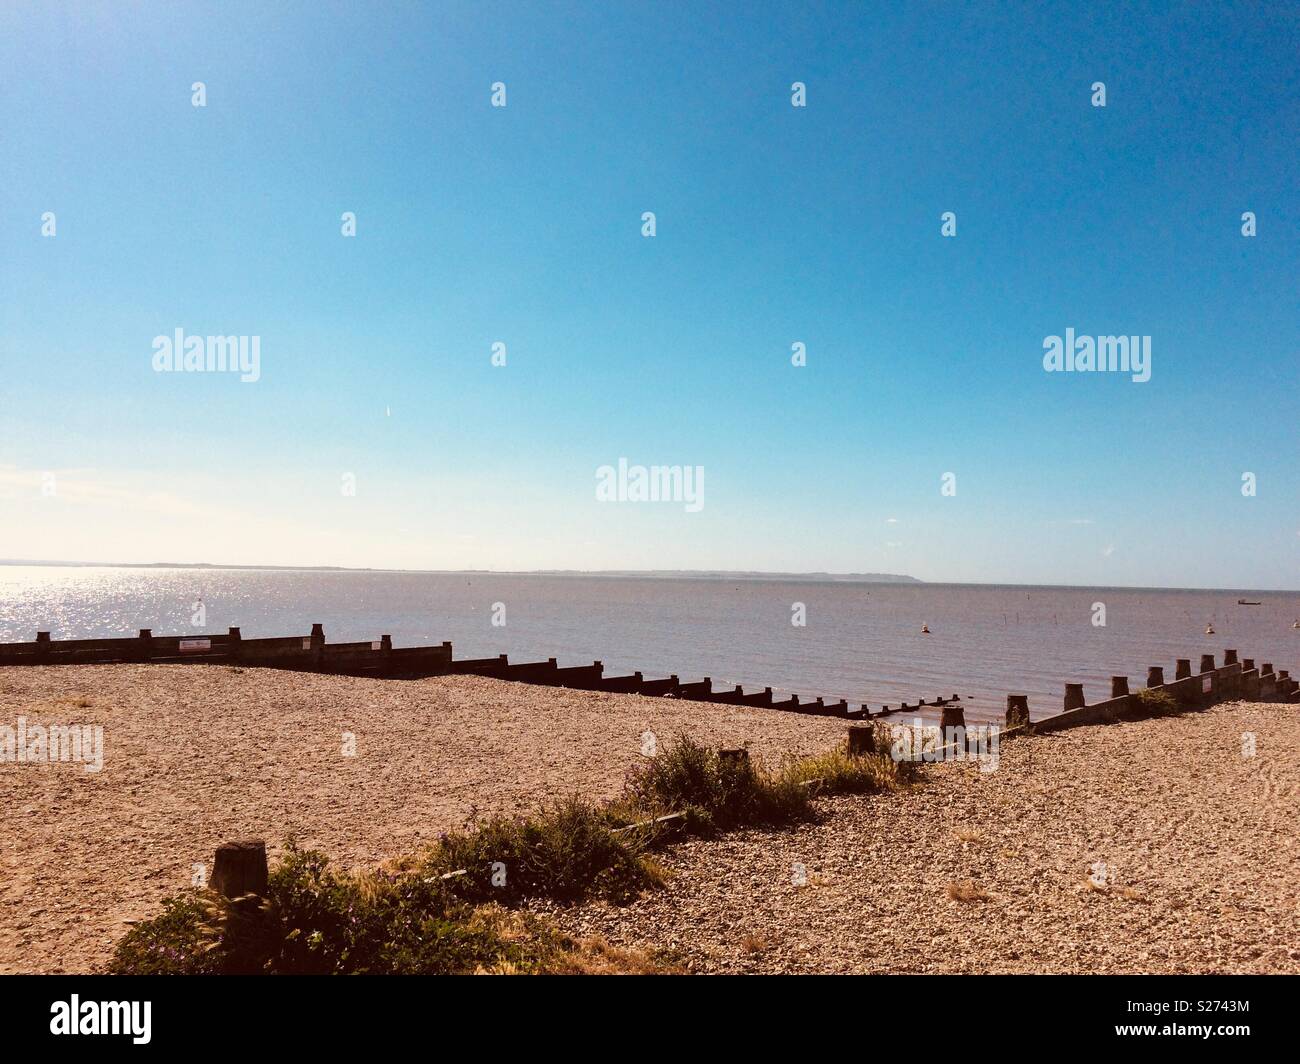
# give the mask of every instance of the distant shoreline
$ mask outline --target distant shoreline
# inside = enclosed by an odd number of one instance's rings
[[[311,566],[232,564],[197,562],[159,562],[141,563],[10,559],[0,559],[0,567],[110,568],[135,569],[174,569],[204,571],[224,571],[493,576],[540,576],[590,578],[725,581],[872,584],[902,586],[1019,588],[1043,590],[1105,590],[1290,595],[1300,594],[1300,588],[1265,588],[1241,586],[1209,586],[1066,584],[1005,582],[933,581],[902,574],[702,570],[585,570],[563,569],[509,570],[481,569],[416,569],[364,568],[337,566]]]
[[[876,573],[778,572],[711,570],[590,570],[556,569],[518,570],[465,569],[436,570],[330,566],[247,565],[198,562],[158,562],[142,563],[0,559],[0,566],[35,567],[169,569],[311,572],[404,573],[438,575],[461,575],[621,577],[677,579],[756,580],[788,580],[868,583],[919,584],[925,582],[909,575]]]

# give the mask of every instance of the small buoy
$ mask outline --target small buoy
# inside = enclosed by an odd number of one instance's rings
[[[1216,634],[1212,624],[1207,624],[1205,630],[1205,635],[1209,635]]]
[[[930,629],[929,631],[928,624],[923,624],[921,630],[921,634],[930,634]]]

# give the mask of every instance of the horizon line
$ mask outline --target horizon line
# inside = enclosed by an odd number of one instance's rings
[[[576,576],[615,578],[656,578],[713,579],[723,578],[786,581],[802,579],[818,582],[868,583],[904,585],[1078,589],[1225,592],[1237,591],[1264,594],[1298,594],[1300,588],[1262,588],[1232,585],[1200,587],[1178,585],[1068,584],[979,581],[935,581],[904,574],[862,572],[734,570],[712,569],[547,569],[507,570],[483,568],[437,569],[184,562],[114,562],[67,560],[0,559],[0,566],[28,567],[174,569],[252,571],[374,573],[437,575]]]

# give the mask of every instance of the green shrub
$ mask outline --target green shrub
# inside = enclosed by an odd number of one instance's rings
[[[489,909],[477,908],[451,895],[442,882],[414,872],[335,874],[321,854],[291,848],[269,879],[266,899],[227,900],[207,891],[169,899],[161,916],[137,925],[120,941],[108,969],[113,974],[450,974],[497,970],[521,971],[544,970],[572,944],[527,914],[513,914],[508,935]]]
[[[162,975],[217,974],[222,970],[221,956],[212,948],[219,944],[219,937],[210,920],[210,908],[197,893],[166,899],[162,915],[134,925],[118,943],[109,970],[110,974]]]
[[[1176,700],[1168,691],[1149,688],[1141,688],[1135,694],[1135,698],[1140,711],[1153,715],[1167,715],[1180,713],[1181,708]]]
[[[573,902],[592,895],[625,902],[651,884],[651,876],[628,841],[615,836],[608,812],[574,797],[526,818],[495,817],[473,824],[470,829],[444,836],[431,852],[424,866],[431,877],[463,869],[468,873],[448,881],[449,889],[461,897],[510,903],[535,896]],[[494,884],[494,867],[500,871]]]
[[[746,825],[779,825],[806,818],[812,813],[808,790],[789,774],[770,775],[748,759],[726,759],[684,735],[630,776],[623,796],[610,806],[612,812],[634,822],[669,813],[686,812],[688,831],[705,835]]]
[[[815,794],[864,794],[894,790],[912,781],[916,773],[916,763],[912,761],[895,761],[887,754],[879,753],[851,758],[842,748],[821,755],[798,760],[787,766],[785,772],[801,783],[815,782]]]

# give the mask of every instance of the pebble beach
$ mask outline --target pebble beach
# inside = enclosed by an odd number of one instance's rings
[[[566,929],[620,946],[663,953],[690,971],[713,972],[1300,972],[1300,709],[1293,705],[1237,703],[1195,713],[1005,742],[995,773],[964,763],[926,766],[918,784],[905,792],[819,800],[819,821],[784,831],[747,831],[674,845],[656,856],[667,885],[628,906],[539,907]],[[93,773],[76,764],[0,764],[0,795],[8,820],[0,847],[0,972],[89,972],[105,962],[129,922],[155,915],[161,900],[186,888],[222,841],[264,837],[273,858],[290,835],[352,868],[414,851],[477,814],[523,811],[566,794],[612,797],[639,760],[647,729],[662,742],[683,731],[714,747],[745,745],[768,762],[820,752],[843,740],[845,722],[756,709],[525,685],[467,676],[404,682],[225,667],[113,665],[0,669],[0,722],[98,723],[104,730],[104,767]]]

